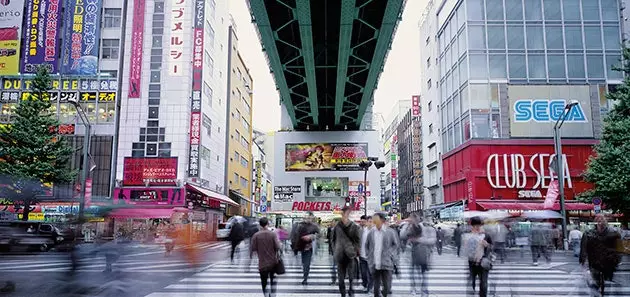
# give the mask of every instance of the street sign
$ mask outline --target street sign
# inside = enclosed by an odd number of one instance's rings
[[[601,205],[594,205],[594,212],[597,214],[601,212]]]
[[[359,183],[357,187],[359,193],[363,193],[364,189],[364,187],[363,183]]]
[[[592,201],[593,204],[596,205],[601,205],[602,203],[602,202],[601,198],[594,198]]]
[[[262,204],[260,207],[260,212],[262,213],[267,212],[267,206],[266,204]]]

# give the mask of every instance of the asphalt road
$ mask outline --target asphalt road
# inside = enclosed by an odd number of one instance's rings
[[[9,293],[0,293],[0,296],[41,297],[58,296],[62,297],[81,296],[98,296],[137,297],[145,296],[170,284],[207,269],[213,265],[229,258],[229,242],[201,244],[195,247],[201,253],[200,262],[195,265],[190,265],[180,247],[176,249],[171,255],[167,257],[163,246],[155,245],[133,245],[121,247],[122,254],[118,261],[114,264],[112,272],[104,272],[105,266],[105,260],[103,255],[87,253],[81,256],[80,267],[77,274],[73,277],[68,272],[71,265],[68,254],[55,252],[23,254],[0,255],[0,282],[11,281],[16,284],[16,291]]]

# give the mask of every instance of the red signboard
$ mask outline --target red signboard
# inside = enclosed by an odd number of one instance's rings
[[[157,186],[176,185],[177,173],[178,162],[177,157],[165,158],[137,158],[127,157],[124,161],[124,169],[123,184],[126,186],[143,186],[148,185]]]
[[[128,98],[140,98],[140,90],[142,69],[143,49],[143,43],[145,7],[145,0],[134,0],[133,17],[133,24],[131,36],[130,74],[129,75],[129,91]]]
[[[551,158],[555,155],[552,140],[472,140],[464,145],[459,149],[443,155],[443,179],[444,203],[467,200],[469,210],[477,210],[477,200],[493,200],[498,202],[505,200],[528,202],[538,202],[542,205],[550,184],[558,178],[549,168]],[[569,200],[575,199],[578,194],[593,186],[583,180],[582,174],[586,168],[586,162],[593,153],[592,145],[597,144],[595,140],[567,140],[563,140],[563,146],[565,181],[565,197]]]
[[[412,115],[415,116],[419,116],[420,114],[420,96],[419,96],[415,95],[417,96],[412,96]]]

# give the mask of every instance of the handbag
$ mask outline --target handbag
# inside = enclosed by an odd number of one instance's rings
[[[282,255],[282,254],[279,250],[277,253],[277,262],[274,268],[274,270],[275,274],[280,275],[282,275],[286,273],[286,270],[283,262]]]

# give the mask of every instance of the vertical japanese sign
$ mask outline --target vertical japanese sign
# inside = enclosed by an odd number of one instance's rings
[[[140,98],[140,89],[142,69],[143,45],[144,22],[145,8],[146,4],[145,0],[135,0],[134,2],[133,17],[130,65],[129,84],[129,91],[128,98]]]
[[[188,168],[188,177],[199,177],[199,155],[200,137],[201,115],[201,86],[203,79],[202,75],[203,63],[204,26],[204,12],[205,0],[195,0],[195,6],[193,42],[192,77],[191,112],[190,129],[190,144]],[[173,17],[179,15],[174,6],[173,11]],[[176,2],[182,2],[185,0],[173,0]],[[169,71],[175,70],[169,67]],[[171,48],[173,45],[173,41],[171,41]],[[171,58],[173,52],[171,50]],[[177,75],[182,75],[181,72]]]
[[[61,0],[41,0],[37,1],[27,1],[24,22],[24,51],[21,69],[21,73],[35,73],[40,65],[47,68],[50,73],[58,73],[58,44],[60,25]]]
[[[263,172],[262,163],[259,159],[255,163],[256,172],[255,201],[257,203],[260,201],[261,197]]]
[[[100,32],[101,10],[101,0],[69,0],[64,3],[65,14],[64,19],[64,33],[61,70],[61,74],[78,75],[96,75],[98,71],[98,59]]]
[[[17,75],[19,68],[20,39],[23,15],[24,11],[24,0],[0,0],[0,75]]]
[[[187,27],[184,16],[186,8],[186,0],[172,0],[171,22],[170,29],[171,36],[170,40],[168,60],[169,75],[174,76],[182,76],[185,63],[183,55],[184,47],[184,41],[186,37]],[[197,12],[195,15],[195,26],[194,24],[195,32],[198,28],[198,21],[199,15]],[[203,35],[203,25],[204,17],[202,12],[201,18],[202,26],[201,24],[202,37]],[[195,8],[199,9],[199,7],[196,0]]]
[[[420,116],[420,96],[416,95],[412,96],[412,116],[416,117],[419,116]]]

